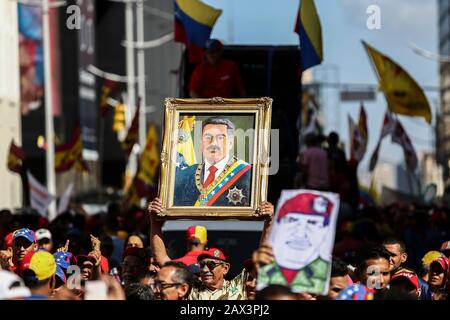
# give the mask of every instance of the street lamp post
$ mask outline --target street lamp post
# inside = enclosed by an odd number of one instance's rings
[[[138,47],[137,51],[138,67],[138,95],[140,98],[140,105],[141,105],[139,117],[139,144],[142,149],[145,147],[146,139],[146,99],[145,84],[146,80],[145,69],[145,53],[143,47]],[[137,3],[137,41],[143,44],[144,40],[144,4],[142,0]]]
[[[50,55],[49,22],[49,0],[43,0],[43,36],[44,56],[45,98],[45,128],[47,145],[46,160],[46,179],[48,192],[56,197],[56,182],[54,160],[55,149],[54,146],[54,134],[53,111],[53,94],[51,88],[51,64]],[[52,201],[48,209],[48,217],[49,221],[53,220],[56,216],[56,205],[55,201]]]

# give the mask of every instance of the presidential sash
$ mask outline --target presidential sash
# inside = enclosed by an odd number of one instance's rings
[[[200,195],[194,205],[195,206],[211,206],[220,196],[224,192],[244,174],[251,169],[251,165],[242,160],[234,160],[230,166],[227,166],[217,179],[211,183],[206,190],[202,188],[200,191]]]

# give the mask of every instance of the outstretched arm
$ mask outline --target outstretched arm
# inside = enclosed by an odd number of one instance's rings
[[[150,218],[150,242],[152,251],[155,259],[159,266],[163,266],[166,262],[171,260],[167,253],[165,245],[163,240],[162,233],[162,226],[165,221],[160,221],[156,219],[156,215],[162,211],[162,201],[158,198],[156,198],[149,204],[148,211]]]
[[[271,203],[266,201],[267,202],[262,202],[260,206],[258,208],[258,213],[265,218],[264,225],[261,236],[259,245],[263,245],[262,244],[267,242],[270,231],[272,224],[274,212],[274,207]]]

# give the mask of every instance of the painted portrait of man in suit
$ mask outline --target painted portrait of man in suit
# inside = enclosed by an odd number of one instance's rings
[[[202,162],[183,167],[177,166],[175,177],[174,197],[173,206],[250,206],[251,202],[251,189],[252,165],[242,160],[237,158],[232,155],[235,127],[234,123],[227,118],[222,116],[213,116],[202,121],[201,140]],[[182,161],[178,158],[177,162]]]

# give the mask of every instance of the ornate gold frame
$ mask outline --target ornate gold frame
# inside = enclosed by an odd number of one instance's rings
[[[163,205],[163,210],[158,216],[165,219],[178,219],[182,218],[199,219],[218,219],[231,218],[243,220],[256,220],[261,218],[256,211],[260,203],[266,200],[267,194],[270,142],[271,110],[273,100],[269,97],[245,99],[228,99],[217,97],[209,99],[187,99],[165,98],[165,112],[163,144],[161,155],[161,174],[159,182],[159,196]],[[175,145],[178,135],[178,125],[179,113],[219,113],[223,114],[230,113],[247,113],[255,112],[255,138],[254,143],[252,180],[251,203],[250,207],[217,207],[173,206],[173,196],[175,169],[173,162],[176,155]]]

